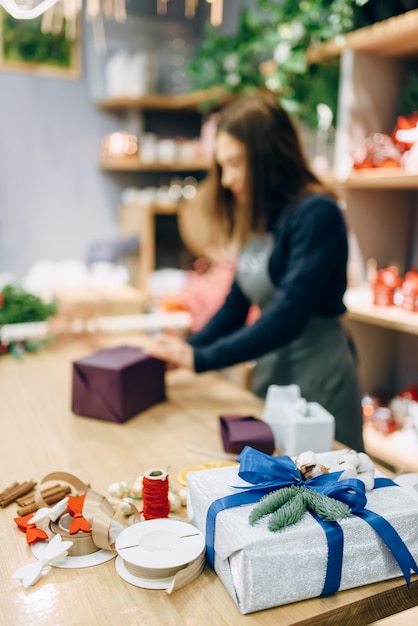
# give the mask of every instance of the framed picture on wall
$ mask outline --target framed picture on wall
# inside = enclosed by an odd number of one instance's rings
[[[73,40],[67,36],[65,30],[65,21],[55,22],[55,30],[51,32],[42,32],[42,17],[32,20],[16,20],[5,11],[0,9],[0,70],[20,71],[40,75],[70,78],[78,78],[81,74],[81,50],[80,31],[78,27],[76,36]]]

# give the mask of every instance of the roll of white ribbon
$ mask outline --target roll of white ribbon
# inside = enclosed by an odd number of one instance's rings
[[[140,587],[152,589],[164,589],[169,593],[187,584],[199,576],[203,569],[205,562],[205,541],[201,532],[191,524],[166,518],[149,520],[135,524],[125,529],[118,537],[115,545],[118,556],[116,560],[116,569],[120,576],[128,582]]]

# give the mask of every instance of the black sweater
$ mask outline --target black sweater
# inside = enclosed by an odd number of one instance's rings
[[[194,348],[194,363],[196,372],[219,369],[260,357],[291,342],[300,336],[310,316],[329,317],[339,316],[345,312],[343,297],[346,287],[346,278],[348,248],[346,227],[342,212],[334,199],[324,194],[313,194],[306,197],[288,212],[281,224],[272,230],[275,242],[268,267],[270,277],[276,288],[274,298],[263,311],[261,317],[252,325],[245,324],[251,303],[234,281],[225,302],[204,328],[190,337],[189,342]]]

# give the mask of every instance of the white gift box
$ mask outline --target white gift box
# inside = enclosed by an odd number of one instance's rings
[[[215,532],[215,551],[214,568],[239,609],[244,614],[318,596],[322,593],[327,570],[328,548],[326,536],[320,524],[307,512],[297,524],[274,533],[268,530],[266,517],[253,526],[248,523],[248,515],[255,505],[251,504],[221,510],[216,517]],[[340,590],[346,589],[401,576],[401,569],[389,549],[371,526],[353,514],[339,522],[343,532],[344,540]],[[207,512],[212,502],[225,496],[238,493],[236,487],[247,485],[238,475],[238,466],[192,472],[188,473],[188,511],[189,521],[205,534]],[[398,486],[387,486],[368,492],[366,508],[384,517],[394,527],[416,561],[418,557],[418,500]],[[330,467],[335,466],[341,452],[331,452],[318,455],[319,462]]]
[[[269,385],[267,392],[262,418],[270,427],[273,433],[276,447],[281,453],[296,456],[307,449],[317,453],[332,450],[335,432],[335,418],[318,403],[314,402],[307,402],[301,396],[301,392],[298,385],[281,386],[277,385]]]

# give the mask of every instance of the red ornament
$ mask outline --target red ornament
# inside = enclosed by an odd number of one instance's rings
[[[402,286],[402,293],[403,297],[402,304],[402,308],[414,312],[418,312],[418,270],[412,270],[406,273]]]
[[[404,388],[398,395],[400,397],[406,400],[415,401],[413,402],[418,402],[418,385],[416,385],[412,384]]]
[[[399,274],[398,269],[394,266],[392,266],[378,271],[374,287],[374,304],[381,306],[390,306],[394,304],[394,297],[396,289],[401,288],[402,284],[402,280]]]
[[[396,134],[398,130],[408,130],[413,129],[417,126],[418,122],[418,112],[414,112],[407,116],[398,116],[396,124],[391,136],[394,143],[399,147],[402,152],[409,150],[412,146],[414,142],[403,142],[396,138]]]
[[[353,169],[377,168],[395,168],[400,167],[401,157],[401,152],[398,146],[394,144],[392,138],[388,135],[381,133],[373,133],[365,139],[361,145],[354,151],[353,156],[354,161],[353,165]]]

